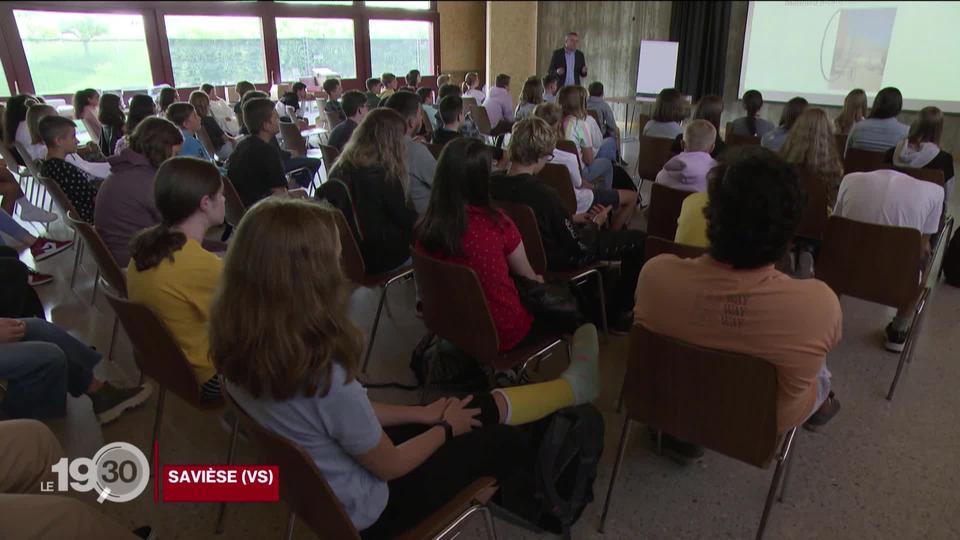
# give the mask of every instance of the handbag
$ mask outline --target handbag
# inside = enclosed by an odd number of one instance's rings
[[[512,275],[521,302],[534,318],[563,333],[572,333],[585,321],[576,297],[571,290],[571,286],[568,282],[558,283],[542,283],[523,276]]]

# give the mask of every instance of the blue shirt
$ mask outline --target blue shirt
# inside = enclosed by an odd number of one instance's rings
[[[183,156],[197,157],[209,161],[213,161],[211,157],[207,152],[202,143],[191,133],[185,129],[181,128],[181,132],[184,140],[178,155]]]
[[[567,86],[575,84],[575,52],[565,52],[565,64],[566,62],[564,85]]]

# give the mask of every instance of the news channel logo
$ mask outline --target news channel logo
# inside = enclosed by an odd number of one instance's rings
[[[65,492],[70,489],[80,492],[96,491],[98,495],[97,503],[108,501],[119,503],[131,501],[140,495],[146,488],[150,478],[149,463],[141,450],[132,444],[124,442],[114,442],[104,445],[91,459],[85,458],[69,459],[64,457],[51,467],[52,471],[57,477],[56,481],[45,482],[41,486],[41,492]]]

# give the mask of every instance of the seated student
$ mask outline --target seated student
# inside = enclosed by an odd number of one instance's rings
[[[583,176],[590,182],[599,181],[599,186],[611,191],[613,183],[613,161],[608,155],[601,158],[597,149],[603,145],[600,140],[599,125],[586,113],[585,104],[585,93],[581,93],[582,87],[572,86],[567,86],[560,90],[557,101],[562,108],[563,116],[564,138],[575,142],[584,166]]]
[[[776,127],[773,123],[758,117],[759,112],[763,106],[763,98],[761,93],[756,90],[748,90],[743,94],[741,102],[747,115],[736,119],[732,122],[732,133],[738,135],[745,136],[749,136],[761,138]]]
[[[129,139],[132,134],[140,123],[145,119],[156,115],[156,104],[150,96],[145,94],[136,94],[130,99],[128,112],[123,136],[116,143],[113,154],[118,156],[129,144]]]
[[[806,99],[801,97],[794,97],[787,102],[783,109],[778,127],[764,135],[761,139],[761,146],[776,152],[780,150],[786,140],[790,130],[801,114],[806,110],[808,103]]]
[[[687,116],[687,103],[682,94],[676,88],[664,88],[658,95],[655,102],[651,119],[643,126],[643,135],[653,137],[673,139],[684,132],[681,123]]]
[[[797,119],[779,153],[789,163],[797,167],[797,172],[809,175],[823,182],[826,187],[828,208],[832,209],[836,202],[837,193],[843,176],[843,168],[830,122],[824,110],[817,108],[808,108]]]
[[[802,187],[790,166],[774,153],[763,148],[747,147],[733,151],[711,173],[706,212],[709,253],[693,260],[664,254],[645,262],[636,287],[635,321],[649,330],[700,347],[748,355],[768,361],[776,368],[778,381],[777,424],[780,434],[802,423],[811,430],[824,426],[838,411],[841,405],[830,390],[830,373],[825,365],[826,355],[840,341],[843,317],[837,297],[823,282],[813,279],[795,280],[775,269],[774,265],[786,252],[803,213]],[[687,459],[702,456],[702,448],[663,434],[663,446],[672,453]]]
[[[449,83],[451,79],[451,75],[448,73],[442,73],[437,76],[436,84],[438,89],[444,85]]]
[[[182,156],[190,156],[199,158],[209,162],[214,161],[206,149],[196,136],[196,133],[202,128],[200,118],[197,114],[193,106],[188,103],[182,102],[177,102],[172,104],[166,109],[165,116],[170,121],[179,128],[183,136],[183,142],[177,155]]]
[[[291,91],[283,94],[278,100],[276,104],[276,108],[281,121],[298,124],[298,126],[302,123],[300,118],[297,115],[297,110],[300,109],[300,102],[295,92]]]
[[[556,101],[560,86],[560,78],[554,72],[543,77],[541,80],[542,85],[544,89],[543,96],[544,101],[548,103],[555,103]]]
[[[406,87],[412,91],[416,92],[416,90],[420,87],[421,79],[421,75],[419,70],[413,69],[408,72],[405,77]]]
[[[5,399],[0,404],[0,408],[9,418],[35,418],[39,419],[60,418],[66,414],[66,392],[77,398],[85,394],[90,397],[94,412],[102,425],[111,422],[126,410],[144,403],[151,393],[150,386],[120,388],[96,378],[92,370],[101,358],[101,354],[94,349],[80,342],[58,327],[44,320],[35,318],[21,319],[0,318],[0,378],[7,382]]]
[[[138,232],[161,222],[162,217],[155,206],[154,195],[154,179],[158,168],[164,161],[177,154],[183,142],[183,136],[180,129],[166,119],[156,117],[143,120],[131,135],[130,146],[117,155],[111,157],[112,173],[99,188],[94,209],[94,225],[120,267],[126,267],[129,261],[129,242]]]
[[[349,519],[366,540],[395,538],[449,502],[460,491],[481,476],[494,476],[502,481],[532,463],[535,455],[525,433],[514,426],[546,418],[559,408],[588,403],[597,397],[599,388],[597,329],[586,324],[573,335],[570,367],[557,379],[542,383],[502,389],[462,399],[445,397],[425,406],[400,406],[371,402],[357,378],[364,335],[349,319],[347,298],[352,287],[338,266],[339,244],[334,214],[324,207],[304,201],[272,199],[250,210],[242,221],[225,262],[222,288],[216,294],[211,312],[211,356],[231,397],[259,424],[302,447],[326,479]],[[292,279],[288,265],[294,259],[308,275],[325,276],[321,279]],[[247,271],[253,263],[262,271]]]
[[[92,141],[99,143],[102,132],[102,126],[98,119],[98,110],[100,103],[100,94],[94,89],[89,88],[75,92],[73,99],[74,118],[83,122],[90,136]]]
[[[368,110],[371,110],[379,106],[380,100],[380,94],[383,90],[384,86],[380,79],[373,77],[366,80],[365,86],[367,90],[365,94]]]
[[[908,136],[899,142],[896,147],[887,151],[886,158],[887,162],[899,167],[935,169],[941,170],[944,175],[945,202],[949,202],[955,183],[953,156],[940,148],[944,118],[942,111],[936,107],[924,107],[919,112],[910,129]]]
[[[414,223],[418,213],[406,205],[405,185],[413,178],[406,164],[409,148],[404,145],[409,139],[409,127],[414,118],[419,122],[419,116],[409,114],[405,117],[391,108],[378,108],[369,112],[357,128],[330,172],[330,177],[343,181],[349,188],[356,209],[357,227],[364,232],[358,244],[368,273],[385,273],[407,264]],[[416,101],[415,95],[401,92],[390,97],[388,104],[405,95]],[[410,140],[429,154],[425,147]],[[429,196],[429,184],[426,191]]]
[[[179,101],[177,90],[175,88],[167,86],[161,89],[157,98],[157,106],[158,114],[164,114],[169,106]]]
[[[433,134],[432,143],[443,145],[460,136],[459,130],[462,125],[464,120],[462,99],[455,95],[448,95],[440,100],[438,107],[438,114],[441,120],[441,124]]]
[[[349,91],[344,94],[342,98],[342,103],[344,111],[347,117],[345,121],[336,126],[331,132],[328,141],[328,145],[333,147],[341,152],[357,126],[368,112],[367,99],[365,95],[358,91]]]
[[[467,97],[475,99],[477,105],[483,105],[487,95],[482,90],[482,85],[478,73],[474,72],[470,72],[465,75],[464,81],[461,86],[461,97]]]
[[[101,126],[101,135],[99,141],[99,146],[101,151],[104,156],[108,157],[112,155],[117,142],[123,135],[124,126],[126,119],[123,110],[121,96],[114,94],[104,94],[101,98],[99,106],[98,120]]]
[[[239,118],[240,130],[240,135],[249,135],[251,134],[244,122],[242,111],[243,106],[252,99],[269,99],[269,95],[268,93],[256,90],[251,90],[244,94],[239,103],[241,110]],[[279,143],[276,144],[279,148]]]
[[[397,111],[404,118],[406,129],[403,139],[405,150],[404,168],[407,172],[406,192],[408,197],[417,213],[422,215],[428,205],[436,168],[436,160],[425,145],[413,139],[414,135],[419,132],[422,120],[420,114],[419,101],[415,94],[407,92],[398,92],[389,98],[386,103],[386,107]]]
[[[515,126],[509,152],[510,166],[506,174],[494,174],[490,181],[490,194],[493,199],[524,204],[532,208],[536,217],[547,260],[548,270],[557,272],[574,270],[596,260],[610,260],[623,261],[620,274],[617,294],[612,295],[608,307],[620,332],[629,333],[632,317],[632,293],[643,262],[645,234],[641,231],[622,231],[623,223],[614,223],[612,230],[591,231],[590,235],[581,234],[580,226],[589,224],[600,226],[604,224],[611,209],[617,208],[616,202],[597,201],[587,213],[569,214],[556,191],[535,177],[552,157],[557,137],[556,130],[541,118],[535,117],[518,122]],[[635,194],[631,207],[636,208]]]
[[[242,116],[242,101],[245,94],[250,91],[255,91],[256,87],[251,83],[244,80],[236,83],[235,87],[235,91],[238,97],[238,101],[234,106],[234,112],[241,126],[243,125]]]
[[[343,92],[340,80],[332,78],[324,81],[322,86],[328,97],[327,101],[324,107],[324,112],[330,122],[331,129],[347,118],[339,100]]]
[[[707,190],[707,174],[717,163],[711,156],[716,138],[716,130],[712,124],[706,120],[698,119],[690,122],[686,125],[682,138],[682,152],[671,158],[657,175],[656,182],[666,186],[687,191],[701,192]]]
[[[40,174],[56,182],[77,211],[80,218],[89,223],[93,223],[96,198],[99,186],[82,170],[66,160],[69,155],[73,155],[77,147],[76,126],[70,119],[58,116],[49,116],[42,119],[39,124],[39,133],[46,147],[45,158],[40,163]]]
[[[520,97],[520,102],[517,107],[515,113],[515,117],[517,121],[532,116],[534,110],[539,104],[544,102],[543,97],[543,88],[539,79],[534,76],[525,81]]]
[[[201,91],[193,91],[189,98],[189,102],[193,107],[200,120],[201,129],[205,131],[216,153],[217,158],[224,161],[228,159],[236,143],[236,139],[222,129],[216,118],[213,115],[210,107],[211,103],[209,95]]]
[[[123,540],[156,539],[156,534],[150,526],[139,527],[131,532],[112,519],[97,511],[90,505],[69,496],[38,492],[42,484],[57,480],[53,470],[67,456],[49,427],[36,420],[0,420],[0,488],[0,538],[69,538],[73,537]]]
[[[201,389],[202,399],[220,399],[220,383],[209,357],[208,329],[210,302],[220,279],[222,263],[219,257],[200,246],[208,230],[222,224],[224,219],[223,183],[218,169],[208,162],[188,157],[175,157],[164,162],[157,171],[155,184],[156,206],[162,217],[160,224],[140,232],[131,241],[131,259],[127,268],[128,295],[131,301],[147,305],[163,320],[187,358]]]
[[[302,82],[299,81],[294,83],[291,87],[292,92],[296,100],[297,105],[294,110],[295,119],[305,120],[305,111],[303,107],[308,99],[307,86]]]
[[[479,131],[469,112],[464,105],[463,123],[460,126],[459,132],[461,136],[476,138],[480,137]],[[462,101],[461,88],[453,84],[446,84],[439,88],[438,94],[440,101],[449,96],[460,97]],[[439,117],[439,111],[438,113],[438,123],[443,121]]]
[[[381,75],[382,90],[379,95],[380,101],[381,103],[395,93],[399,85],[397,78],[393,73],[386,72]]]
[[[244,125],[251,130],[252,134],[240,140],[227,163],[229,177],[245,207],[249,208],[260,200],[273,194],[286,194],[288,183],[285,175],[283,158],[279,146],[272,143],[279,132],[279,117],[271,101],[266,98],[253,97],[245,102],[243,111]]]
[[[416,89],[416,93],[419,99],[426,118],[431,123],[432,131],[436,131],[438,129],[437,112],[435,105],[435,95],[432,88],[424,87]]]
[[[205,83],[201,86],[201,91],[207,96],[209,113],[224,133],[232,137],[239,133],[239,122],[236,115],[227,101],[221,98],[216,91],[216,87],[211,84]],[[190,101],[197,109],[197,105],[192,98]],[[210,134],[209,128],[207,133]]]
[[[30,107],[43,102],[32,95],[21,94],[11,97],[6,101],[3,113],[3,143],[11,152],[19,165],[25,165],[24,157],[20,156],[14,145],[15,142],[29,142],[29,135],[26,120],[27,113]]]
[[[512,98],[510,94],[510,76],[505,74],[497,74],[495,81],[495,86],[489,89],[489,94],[484,101],[483,105],[486,109],[491,127],[491,135],[497,135],[509,132],[515,120],[513,109],[513,105]]]
[[[35,104],[30,107],[27,114],[27,118],[24,124],[27,128],[29,138],[26,143],[20,141],[31,159],[39,161],[47,157],[47,147],[44,143],[39,128],[40,122],[45,118],[58,115],[54,107],[46,104]],[[109,162],[87,161],[78,155],[79,141],[72,148],[62,159],[83,171],[91,179],[103,179],[109,176],[111,170]]]
[[[724,105],[722,97],[715,95],[706,95],[699,100],[695,108],[691,120],[704,120],[710,123],[714,128],[715,138],[714,136],[713,147],[709,154],[714,158],[718,158],[726,149],[726,144],[720,136],[720,123]],[[670,151],[679,152],[683,151],[683,141],[684,135],[682,134],[676,137]]]
[[[902,109],[902,94],[896,87],[887,87],[880,90],[875,97],[868,117],[855,124],[851,129],[847,139],[847,149],[852,148],[882,152],[894,147],[909,134],[909,126],[899,122],[897,118]]]
[[[930,237],[938,233],[944,201],[944,190],[934,183],[919,180],[894,170],[881,169],[873,171],[846,174],[841,183],[833,215],[865,223],[913,228],[920,232],[923,246],[923,256],[918,274],[932,255]],[[912,322],[913,306],[907,309],[898,311],[895,317],[886,327],[886,349],[897,352],[902,352]]]
[[[834,125],[836,134],[841,135],[848,135],[853,126],[865,118],[867,114],[867,97],[864,90],[857,88],[849,92],[845,98],[842,111],[834,120]]]
[[[602,83],[598,81],[593,81],[588,88],[588,95],[586,106],[588,110],[593,110],[597,111],[600,117],[600,124],[601,132],[604,138],[613,138],[616,144],[616,148],[620,148],[620,143],[621,139],[619,127],[617,125],[615,117],[611,107],[604,99],[604,88]]]
[[[302,187],[310,186],[323,163],[321,159],[298,155],[282,148],[277,138],[280,128],[278,112],[276,130],[270,138],[268,143],[276,148],[280,154],[285,174],[289,174]],[[244,106],[253,99],[269,99],[268,93],[254,90],[246,93],[241,102]],[[243,120],[245,116],[241,114],[242,134],[249,135],[248,127]],[[273,112],[277,112],[275,106]]]

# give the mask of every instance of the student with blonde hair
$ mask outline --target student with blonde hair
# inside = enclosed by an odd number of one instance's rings
[[[849,92],[844,100],[843,108],[841,112],[834,121],[834,125],[836,129],[836,133],[840,135],[848,135],[855,124],[865,118],[868,110],[867,105],[867,97],[864,90],[857,88]]]
[[[466,97],[475,98],[477,105],[482,105],[487,97],[481,89],[482,85],[479,76],[477,72],[470,72],[466,74],[463,84],[462,82],[462,97]]]
[[[724,141],[720,136],[721,117],[724,109],[724,105],[722,97],[717,95],[705,95],[696,104],[691,120],[705,120],[713,126],[715,135],[713,143],[713,148],[709,153],[714,158],[719,157],[726,149],[726,145]],[[683,145],[684,133],[676,137],[670,151],[677,152],[682,152],[684,148]]]
[[[347,315],[349,294],[353,288],[340,269],[341,247],[334,213],[326,207],[306,201],[273,198],[259,203],[245,214],[225,260],[222,284],[215,295],[210,320],[211,359],[225,380],[226,390],[244,411],[270,431],[299,445],[318,467],[352,523],[366,539],[395,538],[443,506],[460,491],[482,475],[503,480],[518,472],[534,457],[524,433],[514,427],[546,418],[559,408],[592,402],[599,393],[597,331],[591,324],[579,328],[572,338],[572,364],[559,378],[544,383],[501,389],[462,398],[442,398],[424,406],[404,406],[372,402],[357,377],[364,336]],[[475,220],[509,220],[488,206],[459,224],[477,227]],[[376,109],[367,119],[383,115]],[[303,272],[290,273],[291,264]],[[512,241],[519,241],[514,227]]]
[[[944,114],[938,107],[927,106],[920,110],[910,129],[908,136],[899,142],[895,148],[889,150],[886,155],[886,161],[899,167],[912,168],[935,169],[941,170],[944,175],[945,203],[948,203],[955,184],[954,160],[952,154],[943,150],[940,146],[943,130]]]
[[[717,162],[711,157],[717,133],[715,127],[708,120],[698,119],[688,123],[684,129],[682,144],[683,151],[666,162],[663,168],[656,177],[656,182],[674,188],[688,191],[701,192],[706,191],[707,185],[707,175]]]
[[[584,174],[588,180],[593,181],[602,177],[600,185],[607,189],[612,189],[613,181],[613,160],[608,156],[600,156],[598,151],[603,143],[603,139],[596,121],[586,113],[586,92],[582,87],[574,86],[566,86],[560,90],[556,103],[561,106],[563,113],[563,126],[565,138],[575,143],[584,166]]]
[[[211,110],[211,100],[207,93],[200,91],[195,91],[190,94],[189,102],[193,107],[200,119],[201,127],[206,133],[209,138],[218,158],[224,161],[228,159],[233,150],[236,140],[221,128]]]
[[[815,108],[808,108],[797,119],[779,153],[789,163],[795,166],[800,174],[812,176],[823,182],[826,187],[828,207],[832,209],[836,201],[838,191],[843,175],[843,169],[830,121],[823,109]]]

